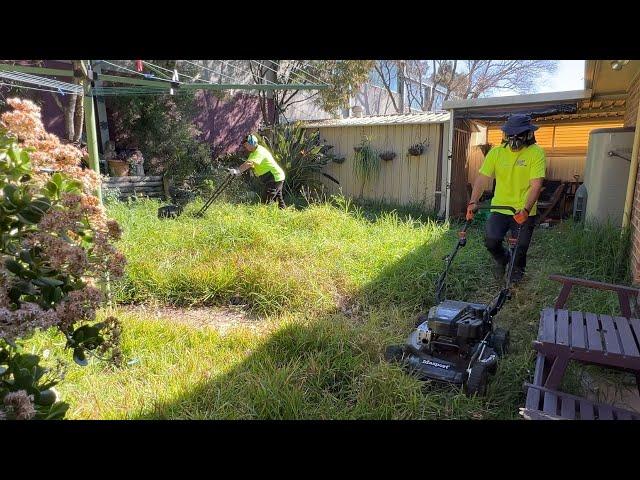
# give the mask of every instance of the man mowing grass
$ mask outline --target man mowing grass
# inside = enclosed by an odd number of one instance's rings
[[[482,186],[487,178],[496,178],[495,190],[491,205],[512,206],[516,211],[515,216],[504,210],[493,209],[486,223],[485,244],[494,259],[494,273],[497,279],[502,279],[509,260],[508,253],[503,246],[503,238],[510,229],[515,237],[517,230],[517,226],[521,224],[521,232],[512,274],[512,281],[516,283],[522,280],[526,265],[526,257],[537,218],[537,202],[545,176],[546,160],[544,150],[537,145],[534,133],[539,127],[532,125],[530,116],[521,114],[512,114],[502,128],[504,135],[502,144],[491,149],[486,156],[474,184],[466,216],[468,222],[473,219],[482,190]]]
[[[267,193],[266,204],[277,201],[279,208],[284,209],[286,205],[283,199],[282,192],[285,178],[285,174],[283,170],[277,163],[270,152],[264,147],[258,144],[258,138],[254,135],[250,134],[244,140],[242,144],[245,149],[250,152],[246,161],[237,169],[231,171],[234,175],[239,176],[247,170],[252,168],[256,176],[262,177],[266,185]]]

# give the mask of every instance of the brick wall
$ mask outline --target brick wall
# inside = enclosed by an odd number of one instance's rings
[[[632,246],[631,257],[633,280],[635,284],[640,284],[640,174],[636,179],[636,183],[632,213],[631,223],[632,235]],[[628,96],[626,101],[625,126],[635,126],[640,129],[640,125],[636,125],[638,106],[640,99],[640,75],[637,75],[630,87],[628,91]]]

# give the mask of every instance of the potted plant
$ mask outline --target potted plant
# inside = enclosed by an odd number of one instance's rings
[[[379,154],[379,155],[382,160],[387,161],[391,161],[397,157],[396,153],[392,151],[384,151]]]
[[[332,159],[333,162],[337,164],[341,164],[345,162],[346,158],[344,157],[334,156]]]
[[[120,177],[129,176],[129,170],[130,166],[128,162],[120,159],[109,159],[108,164],[112,172],[113,176]]]
[[[144,176],[144,170],[143,166],[144,162],[144,158],[142,154],[139,150],[135,150],[133,154],[128,158],[128,162],[135,175],[140,176]]]
[[[363,185],[377,176],[380,170],[380,158],[379,154],[371,144],[371,140],[366,136],[364,136],[359,146],[359,149],[354,156],[354,172],[356,177],[363,181]]]
[[[425,141],[413,145],[408,148],[408,155],[411,156],[419,156],[423,154],[426,150],[426,148],[428,145],[427,141]]]

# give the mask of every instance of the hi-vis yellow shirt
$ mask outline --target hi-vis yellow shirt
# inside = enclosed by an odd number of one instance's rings
[[[514,152],[507,146],[498,146],[491,149],[486,156],[482,165],[479,170],[480,173],[496,179],[496,186],[491,205],[501,205],[513,207],[518,211],[524,208],[530,187],[530,180],[545,177],[546,161],[544,150],[535,144]],[[537,212],[537,201],[531,209],[530,215],[534,216]],[[512,214],[512,212],[505,210],[491,210],[501,213]]]
[[[261,176],[269,172],[273,173],[274,181],[277,182],[285,180],[285,174],[281,167],[277,163],[269,151],[261,145],[258,145],[256,149],[248,155],[247,161],[253,163],[254,172],[256,176]]]

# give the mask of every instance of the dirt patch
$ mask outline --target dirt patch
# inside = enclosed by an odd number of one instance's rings
[[[583,371],[581,381],[585,397],[592,401],[604,403],[640,413],[640,398],[635,377],[627,373],[607,376],[592,374]]]
[[[235,328],[242,327],[256,329],[263,325],[264,322],[260,319],[252,316],[240,308],[205,307],[195,308],[182,308],[162,306],[144,305],[137,305],[133,306],[125,306],[121,307],[124,312],[131,313],[148,319],[163,320],[168,320],[198,328],[212,328],[223,334]]]

